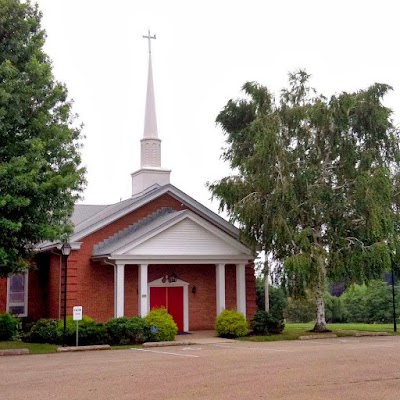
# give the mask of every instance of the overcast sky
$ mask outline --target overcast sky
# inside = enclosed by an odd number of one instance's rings
[[[159,136],[162,140],[162,167],[172,169],[171,183],[216,212],[217,204],[211,201],[205,182],[218,179],[229,173],[229,168],[219,159],[224,139],[221,131],[215,124],[215,118],[228,100],[239,96],[241,86],[247,81],[257,81],[277,93],[286,85],[288,72],[304,67],[312,76],[312,85],[325,95],[364,88],[375,82],[387,83],[395,87],[385,103],[395,111],[394,118],[397,124],[400,119],[400,55],[399,50],[400,28],[400,2],[395,0],[365,1],[351,0],[343,1],[279,0],[215,1],[57,0],[38,0],[43,15],[43,26],[48,33],[45,49],[53,61],[55,77],[65,82],[75,103],[74,108],[84,125],[83,162],[88,171],[83,204],[110,204],[131,196],[131,173],[138,169],[140,162],[139,143],[143,130],[148,54],[147,41],[141,37],[149,29],[158,36],[152,43],[153,68]]]

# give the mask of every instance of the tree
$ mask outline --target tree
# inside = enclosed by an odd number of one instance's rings
[[[0,0],[0,276],[26,268],[34,245],[42,241],[59,238],[70,230],[69,219],[76,199],[84,184],[84,168],[80,168],[79,142],[81,129],[74,122],[76,116],[71,112],[71,106],[66,87],[54,79],[50,60],[43,50],[45,33],[40,24],[41,16],[38,6],[16,0]]]
[[[383,84],[375,84],[365,90],[349,93],[343,92],[328,99],[308,86],[309,76],[304,70],[289,75],[289,88],[282,90],[277,103],[267,88],[253,82],[246,83],[243,87],[246,98],[229,101],[217,118],[226,138],[226,146],[222,156],[236,173],[209,185],[212,195],[220,201],[220,209],[226,209],[232,221],[240,225],[243,239],[259,251],[263,250],[278,262],[291,295],[302,294],[307,287],[315,296],[317,309],[315,331],[326,331],[324,300],[325,279],[343,280],[347,283],[362,282],[379,277],[382,271],[390,269],[392,254],[399,254],[395,230],[399,190],[399,132],[391,122],[391,110],[382,105],[382,98],[392,88]]]

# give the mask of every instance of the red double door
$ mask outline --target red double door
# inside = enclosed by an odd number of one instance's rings
[[[178,327],[178,331],[183,332],[184,330],[183,302],[183,287],[150,287],[150,309],[164,307],[166,308],[169,314],[171,314],[174,320]]]

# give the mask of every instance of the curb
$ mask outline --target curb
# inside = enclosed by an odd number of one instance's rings
[[[61,347],[57,348],[57,352],[59,353],[68,352],[89,351],[104,350],[111,350],[111,346],[109,345],[90,345],[92,346],[65,347]]]
[[[166,341],[162,342],[147,342],[142,344],[143,349],[144,348],[155,347],[176,346],[183,346],[196,345],[197,343],[190,341]]]
[[[21,348],[23,349],[14,349],[0,350],[0,356],[10,356],[21,355],[25,355],[29,354],[29,349],[25,348]]]
[[[322,334],[313,335],[301,336],[297,339],[302,340],[320,339],[326,339],[335,338],[339,337],[335,334],[328,334],[320,333]]]
[[[358,332],[353,335],[356,337],[374,336],[391,336],[393,335],[387,332]]]

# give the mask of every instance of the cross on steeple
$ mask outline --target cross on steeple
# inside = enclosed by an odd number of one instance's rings
[[[151,30],[148,30],[148,34],[147,36],[143,35],[142,37],[148,39],[149,53],[150,55],[151,53],[151,39],[156,39],[156,35],[151,36],[150,31]]]

